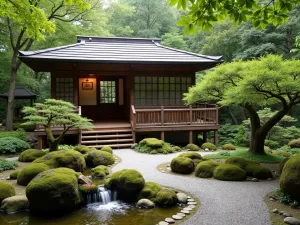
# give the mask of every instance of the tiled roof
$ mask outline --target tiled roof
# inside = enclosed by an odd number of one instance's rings
[[[16,87],[15,92],[15,99],[34,99],[36,98],[36,94],[32,93],[31,91],[26,88],[22,87]],[[8,98],[9,94],[8,91],[7,93],[1,94],[0,93],[0,98],[6,98],[4,99]]]

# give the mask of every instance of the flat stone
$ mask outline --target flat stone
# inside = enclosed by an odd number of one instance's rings
[[[188,211],[192,211],[194,209],[190,207],[186,207],[184,208],[183,209],[183,210]]]
[[[190,211],[188,210],[181,210],[181,213],[188,214],[190,214]]]
[[[272,178],[268,178],[267,181],[272,181],[273,179]]]
[[[175,220],[171,218],[165,218],[165,222],[170,223],[175,223]]]
[[[195,202],[195,200],[190,198],[186,200],[189,202]]]
[[[169,225],[169,223],[164,221],[161,221],[157,224],[160,225]]]
[[[285,217],[292,217],[292,215],[290,213],[286,212],[285,211],[282,215]]]
[[[197,202],[189,202],[186,204],[191,205],[197,205]]]
[[[190,199],[192,197],[189,196],[186,198]]]
[[[279,214],[282,215],[286,212],[283,211],[279,211]]]
[[[166,169],[171,171],[171,168],[169,167]]]
[[[187,195],[184,193],[180,192],[176,194],[177,196],[178,202],[181,203],[186,203],[188,199],[187,200]]]
[[[300,220],[293,217],[286,217],[284,220],[285,223],[292,225],[300,225]]]
[[[139,208],[147,208],[145,209],[154,208],[155,206],[155,205],[151,200],[147,199],[141,199],[137,202],[136,207]]]
[[[270,201],[274,201],[274,199],[273,198],[269,198]]]
[[[273,209],[272,212],[274,213],[278,213],[278,209]]]
[[[193,205],[189,205],[188,207],[192,208],[193,209],[197,206]]]
[[[92,184],[93,183],[92,180],[87,177],[83,175],[80,175],[78,179],[78,183],[81,184]]]
[[[176,215],[179,216],[184,217],[187,216],[183,213],[177,213]]]
[[[256,178],[252,178],[251,181],[253,182],[257,182],[260,181]]]
[[[173,215],[172,218],[176,220],[182,220],[184,218],[182,217],[177,215]]]

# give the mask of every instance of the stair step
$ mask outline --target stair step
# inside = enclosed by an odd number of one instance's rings
[[[108,145],[106,146],[110,146],[112,148],[128,147],[132,147],[130,146],[134,143],[130,143],[126,144],[114,144]],[[92,146],[93,145],[87,147],[95,148],[99,149],[103,147],[105,145],[94,145]]]
[[[132,144],[133,140],[134,139],[114,139],[112,140],[98,140],[86,141],[82,141],[81,144],[90,144],[94,143],[98,144],[105,143],[114,143],[127,142],[131,142]]]
[[[82,134],[91,134],[100,133],[98,134],[103,133],[131,133],[132,131],[131,129],[127,129],[125,130],[89,130],[91,131],[87,130],[82,130]]]
[[[86,136],[82,136],[82,139],[100,139],[109,138],[113,138],[128,137],[132,137],[132,134],[116,134],[114,135],[102,135]]]

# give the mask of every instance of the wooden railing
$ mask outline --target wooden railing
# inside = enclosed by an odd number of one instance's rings
[[[209,104],[201,104],[196,107],[188,106],[171,106],[163,107],[165,106],[157,107],[137,107],[131,106],[131,124],[134,131],[136,127],[155,126],[165,126],[188,125],[193,126],[197,125],[212,124],[218,124],[218,109],[217,105]]]

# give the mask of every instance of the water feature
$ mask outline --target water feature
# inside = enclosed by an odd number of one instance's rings
[[[117,193],[116,191],[112,191],[105,188],[104,185],[99,185],[98,187],[98,191],[95,193],[91,193],[87,195],[86,202],[88,204],[95,203],[99,203],[105,205],[113,201],[116,201],[117,199]]]

